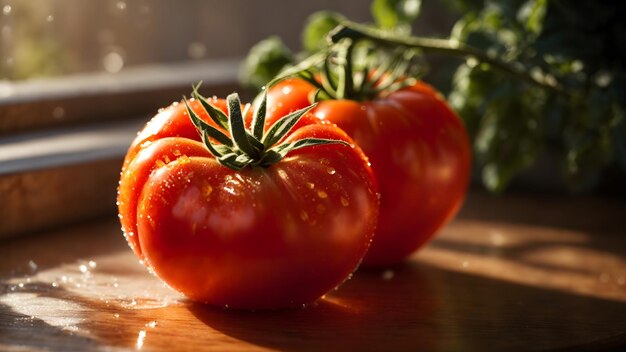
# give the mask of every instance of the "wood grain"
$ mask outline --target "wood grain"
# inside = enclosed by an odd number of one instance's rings
[[[523,195],[495,198],[474,192],[469,198],[460,216],[431,243],[404,265],[386,270],[360,270],[347,283],[306,309],[268,312],[241,312],[195,304],[186,300],[146,272],[126,246],[115,220],[105,220],[55,232],[0,241],[0,350],[46,350],[59,351],[82,350],[160,350],[263,351],[270,350],[367,351],[440,350],[444,351],[589,350],[611,350],[626,346],[626,208],[622,202],[597,199]]]

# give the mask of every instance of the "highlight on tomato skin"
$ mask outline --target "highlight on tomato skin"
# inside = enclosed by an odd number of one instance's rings
[[[166,116],[157,115],[148,132],[141,132],[129,151],[120,180],[118,204],[123,227],[130,246],[147,267],[170,286],[193,300],[214,305],[245,309],[269,309],[301,306],[314,301],[346,280],[362,260],[372,240],[378,217],[379,201],[377,184],[367,158],[347,134],[335,126],[320,123],[304,113],[285,137],[275,137],[278,146],[258,149],[266,153],[288,150],[283,157],[267,166],[247,166],[237,170],[226,166],[206,147],[222,149],[213,137],[204,139],[188,133],[190,126],[210,124],[229,137],[236,138],[204,112],[202,105],[190,101],[189,110],[173,107]],[[230,114],[233,100],[229,100],[221,111]],[[191,123],[188,111],[205,121]],[[272,123],[281,119],[272,118],[263,131],[269,133]],[[253,165],[257,162],[242,154],[238,160],[247,160]],[[227,165],[231,159],[222,157]]]
[[[371,98],[360,100],[340,99],[332,98],[321,101],[310,113],[324,122],[335,124],[351,136],[369,158],[380,188],[381,204],[379,221],[374,240],[363,262],[364,266],[387,266],[400,263],[425,244],[457,213],[464,199],[469,183],[471,167],[471,152],[468,134],[461,120],[450,108],[437,91],[424,82],[418,81],[409,86]],[[282,103],[283,109],[290,110],[298,109],[307,104],[316,88],[301,78],[289,78],[270,88],[269,96]]]

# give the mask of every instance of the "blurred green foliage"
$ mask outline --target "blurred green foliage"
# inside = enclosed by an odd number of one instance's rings
[[[607,0],[448,0],[452,8],[464,14],[451,30],[450,40],[463,42],[519,69],[525,75],[554,84],[558,89],[549,89],[504,73],[492,66],[472,58],[463,61],[448,78],[453,82],[448,100],[464,120],[474,142],[475,161],[481,171],[483,183],[491,191],[502,192],[519,173],[529,168],[548,150],[559,155],[560,164],[556,168],[571,189],[589,189],[596,185],[606,168],[620,168],[623,176],[626,169],[626,22],[622,18],[626,11],[626,3]],[[323,11],[312,15],[305,26],[303,36],[303,53],[293,54],[276,38],[251,50],[242,79],[248,85],[259,87],[272,79],[280,70],[304,56],[324,48],[326,34],[344,18],[341,14]],[[373,0],[372,7],[373,26],[402,35],[410,35],[411,23],[419,16],[421,0]]]
[[[482,166],[483,183],[491,190],[502,191],[514,175],[532,165],[545,148],[555,149],[562,157],[561,169],[568,184],[574,188],[591,188],[599,179],[604,168],[617,164],[626,169],[626,123],[624,116],[626,104],[626,22],[622,18],[626,8],[623,3],[613,1],[555,0],[533,0],[477,1],[455,1],[468,12],[453,27],[451,38],[471,45],[507,61],[520,63],[531,76],[537,76],[563,85],[564,93],[552,91],[511,78],[488,66],[469,59],[455,72],[453,89],[449,96],[451,103],[464,119],[473,137],[476,161]]]
[[[271,36],[254,45],[250,50],[240,69],[240,81],[244,86],[259,89],[264,86],[287,65],[293,63],[294,57],[291,51],[286,46],[279,37]]]
[[[0,80],[16,80],[39,77],[53,76],[63,73],[67,59],[58,40],[52,36],[46,35],[49,23],[40,19],[45,18],[42,8],[35,3],[30,2],[16,3],[9,7],[13,10],[10,14],[12,21],[17,25],[2,25],[2,41],[0,41]]]

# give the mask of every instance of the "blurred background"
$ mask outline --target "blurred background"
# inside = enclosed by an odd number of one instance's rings
[[[272,0],[256,1],[244,0],[222,1],[212,0],[204,1],[130,0],[126,1],[108,0],[1,0],[0,7],[0,80],[19,80],[97,71],[116,73],[133,66],[158,63],[168,63],[221,58],[243,58],[253,44],[271,35],[278,35],[293,50],[300,50],[301,29],[310,14],[321,9],[340,12],[357,21],[372,21],[369,0],[333,1],[329,0],[309,1],[290,1]],[[444,10],[445,3],[437,1],[424,1],[422,20],[415,25],[417,33],[446,35],[458,14]]]
[[[202,80],[205,94],[222,96],[238,90],[246,100],[252,97],[255,89],[240,84],[239,66],[255,44],[271,35],[281,39],[292,58],[304,53],[302,35],[311,14],[322,10],[343,15],[353,21],[380,24],[372,10],[372,0],[264,1],[241,0],[223,1],[111,0],[0,0],[0,198],[0,237],[28,232],[114,212],[115,191],[120,163],[134,135],[156,111],[190,92],[190,86]],[[567,94],[545,90],[466,58],[426,55],[428,70],[423,78],[442,92],[467,125],[474,142],[474,185],[498,194],[509,190],[569,194],[592,193],[622,198],[626,189],[626,24],[620,16],[626,11],[626,3],[609,1],[561,0],[404,0],[380,2],[399,5],[396,15],[410,8],[419,10],[405,19],[411,35],[456,39],[519,67],[527,76],[561,82]],[[272,57],[275,46],[265,53]]]

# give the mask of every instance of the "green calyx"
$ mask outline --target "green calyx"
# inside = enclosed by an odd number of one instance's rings
[[[278,120],[265,131],[265,120],[267,105],[267,93],[265,89],[259,97],[260,101],[254,112],[250,129],[245,127],[244,117],[247,111],[242,112],[240,100],[237,93],[230,94],[227,98],[228,115],[213,105],[204,97],[198,93],[196,85],[193,90],[192,96],[199,101],[202,107],[211,119],[219,128],[215,127],[201,119],[191,108],[186,98],[182,97],[191,121],[198,130],[204,143],[209,151],[214,155],[219,163],[234,170],[240,170],[246,167],[261,167],[266,168],[282,159],[291,151],[311,146],[327,144],[343,144],[349,146],[345,141],[319,138],[307,138],[291,142],[282,142],[283,138],[289,133],[300,119],[316,105],[314,104],[286,115]]]
[[[363,42],[358,43],[350,38],[345,38],[329,47],[324,59],[313,64],[295,74],[315,86],[317,90],[311,101],[319,101],[331,99],[347,99],[359,101],[370,100],[414,84],[425,66],[423,62],[417,62],[420,58],[419,51],[404,48],[392,50],[381,50],[376,48],[369,43]]]

